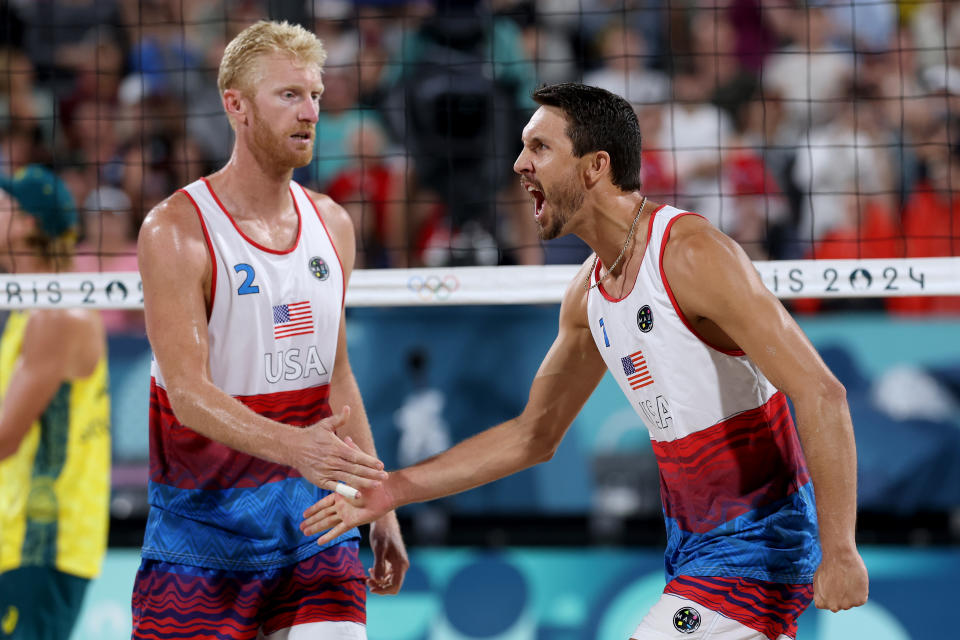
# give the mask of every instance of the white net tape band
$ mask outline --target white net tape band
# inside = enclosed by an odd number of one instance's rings
[[[494,304],[542,304],[559,302],[567,286],[578,270],[578,265],[547,266],[462,267],[407,269],[356,270],[345,300],[348,306],[400,306]],[[767,287],[780,298],[844,298],[960,295],[960,257],[907,259],[760,261],[754,263]],[[137,272],[30,274],[0,274],[0,309],[87,307],[105,309],[137,309],[143,306],[141,281]]]

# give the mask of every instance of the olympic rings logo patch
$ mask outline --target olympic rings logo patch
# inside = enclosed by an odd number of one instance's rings
[[[421,299],[426,301],[431,300],[447,300],[453,293],[459,289],[460,284],[457,278],[453,275],[447,275],[442,277],[434,275],[430,275],[425,278],[418,276],[412,276],[408,279],[407,288]]]

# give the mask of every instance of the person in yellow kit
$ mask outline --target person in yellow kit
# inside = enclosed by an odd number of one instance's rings
[[[110,460],[110,419],[105,332],[98,311],[77,308],[0,312],[0,639],[67,640],[78,617],[88,582],[99,573],[107,543]],[[8,272],[28,273],[68,271],[71,263],[77,213],[68,189],[52,172],[34,164],[0,181],[0,266]]]

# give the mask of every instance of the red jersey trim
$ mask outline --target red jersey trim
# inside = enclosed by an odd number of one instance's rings
[[[654,221],[657,213],[666,205],[661,205],[652,212],[648,223],[646,243],[644,249],[644,254],[641,259],[641,268],[646,255],[652,233]],[[615,303],[623,301],[632,293],[636,283],[636,278],[628,291],[622,298],[615,298],[607,293],[602,283],[597,285],[597,289],[606,300]],[[594,274],[593,275],[595,283],[599,277],[600,269],[602,265],[599,259],[597,261]]]
[[[343,285],[342,292],[342,309],[345,305],[345,295],[347,283],[347,275],[343,267],[343,263],[335,242],[316,204],[304,188],[298,184],[304,196],[311,205],[316,213],[318,218],[327,234],[328,238],[340,265]]]
[[[706,339],[691,325],[686,316],[679,307],[665,272],[663,261],[664,254],[672,227],[675,222],[681,218],[688,215],[692,215],[703,218],[700,214],[689,212],[684,212],[671,220],[667,225],[661,243],[659,262],[660,275],[667,294],[675,311],[687,329],[703,343],[714,350],[729,356],[738,357],[745,355],[744,351],[739,349],[733,350],[725,350],[715,345]]]
[[[177,190],[184,194],[190,201],[193,205],[197,213],[204,237],[207,248],[210,256],[212,272],[210,298],[210,307],[207,311],[207,316],[208,322],[212,313],[216,295],[217,273],[217,261],[211,239],[200,208],[189,192],[184,189]]]
[[[227,217],[238,233],[246,242],[258,249],[267,253],[278,255],[285,255],[293,252],[298,247],[302,231],[302,218],[294,198],[294,207],[298,217],[298,227],[295,241],[291,247],[285,250],[279,250],[271,249],[260,244],[249,237],[243,231],[237,224],[234,218],[229,212],[220,200],[208,180],[205,177],[201,179],[204,183],[215,201],[222,211]]]

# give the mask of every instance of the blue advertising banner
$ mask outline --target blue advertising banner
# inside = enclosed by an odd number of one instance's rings
[[[362,393],[381,457],[389,469],[416,462],[522,411],[530,384],[558,329],[558,306],[534,306],[350,309],[347,324],[351,363]],[[799,317],[799,323],[846,389],[857,437],[860,508],[907,515],[925,510],[947,511],[960,507],[960,318],[911,318],[865,313]],[[646,429],[612,379],[606,376],[574,422],[552,460],[505,479],[444,500],[442,508],[463,514],[510,513],[659,515],[658,473]],[[114,462],[145,465],[147,454],[147,415],[150,353],[144,336],[112,337],[110,359],[114,417]]]

